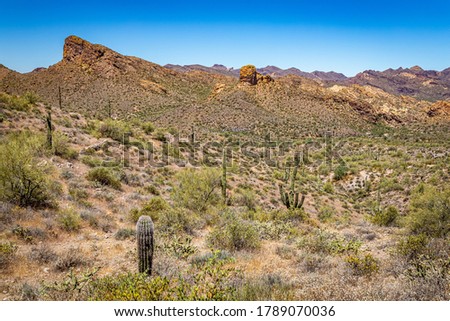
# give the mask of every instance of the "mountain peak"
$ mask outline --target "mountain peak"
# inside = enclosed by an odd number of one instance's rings
[[[410,70],[419,72],[424,70],[420,67],[421,66],[416,65],[412,67],[411,66]]]
[[[108,49],[101,45],[93,44],[77,36],[71,35],[65,39],[63,54],[63,60],[65,61],[81,63],[86,63],[90,64],[94,62],[103,56]]]

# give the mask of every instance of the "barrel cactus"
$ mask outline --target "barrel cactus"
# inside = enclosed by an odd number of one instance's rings
[[[136,227],[137,242],[138,260],[139,273],[145,273],[151,276],[152,268],[153,255],[154,241],[154,228],[152,220],[149,216],[143,215],[138,220]]]

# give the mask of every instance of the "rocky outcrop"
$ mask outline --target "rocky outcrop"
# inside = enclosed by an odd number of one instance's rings
[[[438,116],[445,117],[450,117],[450,102],[444,101],[437,101],[437,102],[430,106],[427,111],[427,115],[430,117],[434,117]]]
[[[257,72],[257,70],[255,66],[251,65],[247,65],[240,68],[240,83],[246,83],[251,85],[255,85],[259,83],[268,83],[273,81],[272,77],[268,75],[263,75]]]
[[[88,72],[95,71],[107,76],[120,72],[131,71],[136,69],[133,66],[133,61],[130,57],[124,56],[104,46],[96,44],[93,44],[76,36],[70,36],[65,39],[63,54],[63,62],[68,63],[72,63],[80,66]]]

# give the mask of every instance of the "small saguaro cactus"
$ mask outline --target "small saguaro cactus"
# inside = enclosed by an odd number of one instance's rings
[[[139,217],[136,227],[137,246],[138,256],[138,267],[140,273],[145,273],[151,276],[152,270],[153,253],[154,243],[154,226],[152,220],[149,216],[144,215]]]
[[[288,209],[302,208],[306,196],[302,192],[301,198],[299,198],[299,193],[295,189],[295,182],[300,161],[300,156],[297,152],[294,159],[294,164],[291,175],[291,170],[288,166],[286,167],[285,184],[286,186],[290,178],[289,191],[286,191],[284,185],[279,183],[279,189],[282,202]]]

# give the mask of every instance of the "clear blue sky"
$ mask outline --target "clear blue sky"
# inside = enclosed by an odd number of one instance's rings
[[[450,67],[450,1],[385,1],[336,1],[312,0],[285,1],[281,0],[205,1],[122,1],[118,2],[108,1],[92,3],[84,0],[72,1],[44,1],[0,0],[0,63],[17,71],[26,72],[38,67],[46,67],[61,60],[63,41],[66,36],[74,34],[95,43],[101,43],[123,54],[137,56],[156,63],[190,64],[197,63],[209,66],[217,62],[234,68],[249,63],[259,66],[274,65],[284,68],[293,66],[306,71],[320,70],[341,72],[350,76],[366,69],[380,70],[418,65],[426,69],[441,70]]]

